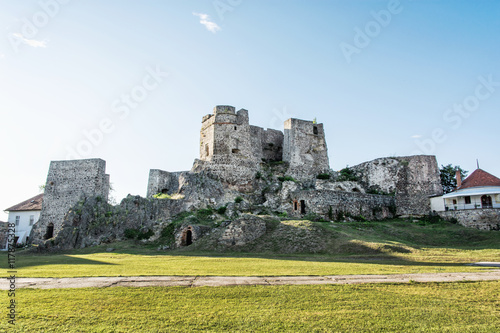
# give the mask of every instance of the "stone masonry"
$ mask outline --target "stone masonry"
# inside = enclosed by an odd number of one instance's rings
[[[91,196],[100,196],[103,201],[107,201],[109,192],[109,175],[105,174],[105,170],[106,162],[101,159],[87,159],[83,160],[59,161],[52,161],[50,165],[45,188],[41,214],[38,222],[33,228],[30,237],[35,244],[40,243],[47,239],[54,237],[60,229],[65,215],[71,207],[75,205],[82,197]]]
[[[397,207],[397,215],[424,215],[431,211],[429,196],[442,195],[442,189],[441,185],[438,165],[435,156],[425,155],[417,155],[419,156],[396,157],[381,158],[360,164],[352,168],[360,179],[360,183],[364,185],[367,189],[395,195],[395,203]]]
[[[500,230],[500,209],[480,209],[458,210],[454,210],[439,212],[438,213],[442,218],[447,220],[456,219],[461,226],[470,227],[482,230]]]
[[[328,173],[330,168],[324,131],[323,124],[317,124],[312,121],[307,121],[293,118],[285,121],[284,128],[283,161],[288,162],[289,166],[288,174],[297,179],[304,180],[314,178],[319,174],[324,173]]]

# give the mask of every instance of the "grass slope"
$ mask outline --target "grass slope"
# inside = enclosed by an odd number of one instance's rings
[[[21,251],[17,253],[16,262],[19,277],[126,276],[149,275],[222,275],[245,276],[382,274],[442,272],[464,272],[484,270],[485,268],[467,266],[463,264],[479,261],[498,261],[500,257],[500,233],[475,230],[448,223],[421,224],[395,220],[383,222],[317,223],[306,221],[285,221],[270,228],[268,233],[256,241],[243,247],[223,251],[215,246],[210,248],[212,240],[208,237],[188,247],[173,251],[156,251],[158,244],[146,245],[134,241],[110,244],[116,250],[108,253],[105,246],[71,251],[66,253],[38,255]],[[0,259],[2,276],[6,276],[7,260],[5,252]]]
[[[180,288],[130,288],[35,290],[24,289],[18,291],[18,321],[13,328],[3,319],[0,323],[0,330],[14,332],[187,332],[197,331],[218,332],[226,331],[239,332],[396,332],[498,332],[500,325],[500,282],[451,283],[348,285],[294,286],[256,286]]]

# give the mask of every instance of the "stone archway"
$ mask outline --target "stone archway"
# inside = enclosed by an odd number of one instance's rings
[[[191,226],[190,226],[183,231],[181,237],[181,246],[188,246],[192,244],[193,242],[193,231]]]

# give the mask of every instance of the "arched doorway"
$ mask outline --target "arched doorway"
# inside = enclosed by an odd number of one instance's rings
[[[492,208],[492,200],[491,196],[487,195],[483,195],[481,198],[482,209],[483,208]]]
[[[186,232],[186,246],[188,246],[192,244],[192,232],[189,228]]]
[[[49,223],[49,225],[47,227],[46,232],[45,239],[49,239],[53,237],[54,226],[53,223]]]
[[[193,234],[192,227],[188,227],[182,232],[181,241],[181,246],[188,246],[192,244],[193,242]]]

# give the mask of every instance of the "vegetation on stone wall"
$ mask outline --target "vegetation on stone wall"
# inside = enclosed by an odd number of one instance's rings
[[[351,169],[347,167],[342,169],[341,169],[339,173],[339,178],[338,176],[337,181],[358,181],[359,179],[354,171],[354,170]]]
[[[327,180],[331,178],[330,174],[326,173],[322,173],[316,176],[318,177],[315,178],[323,180]]]

